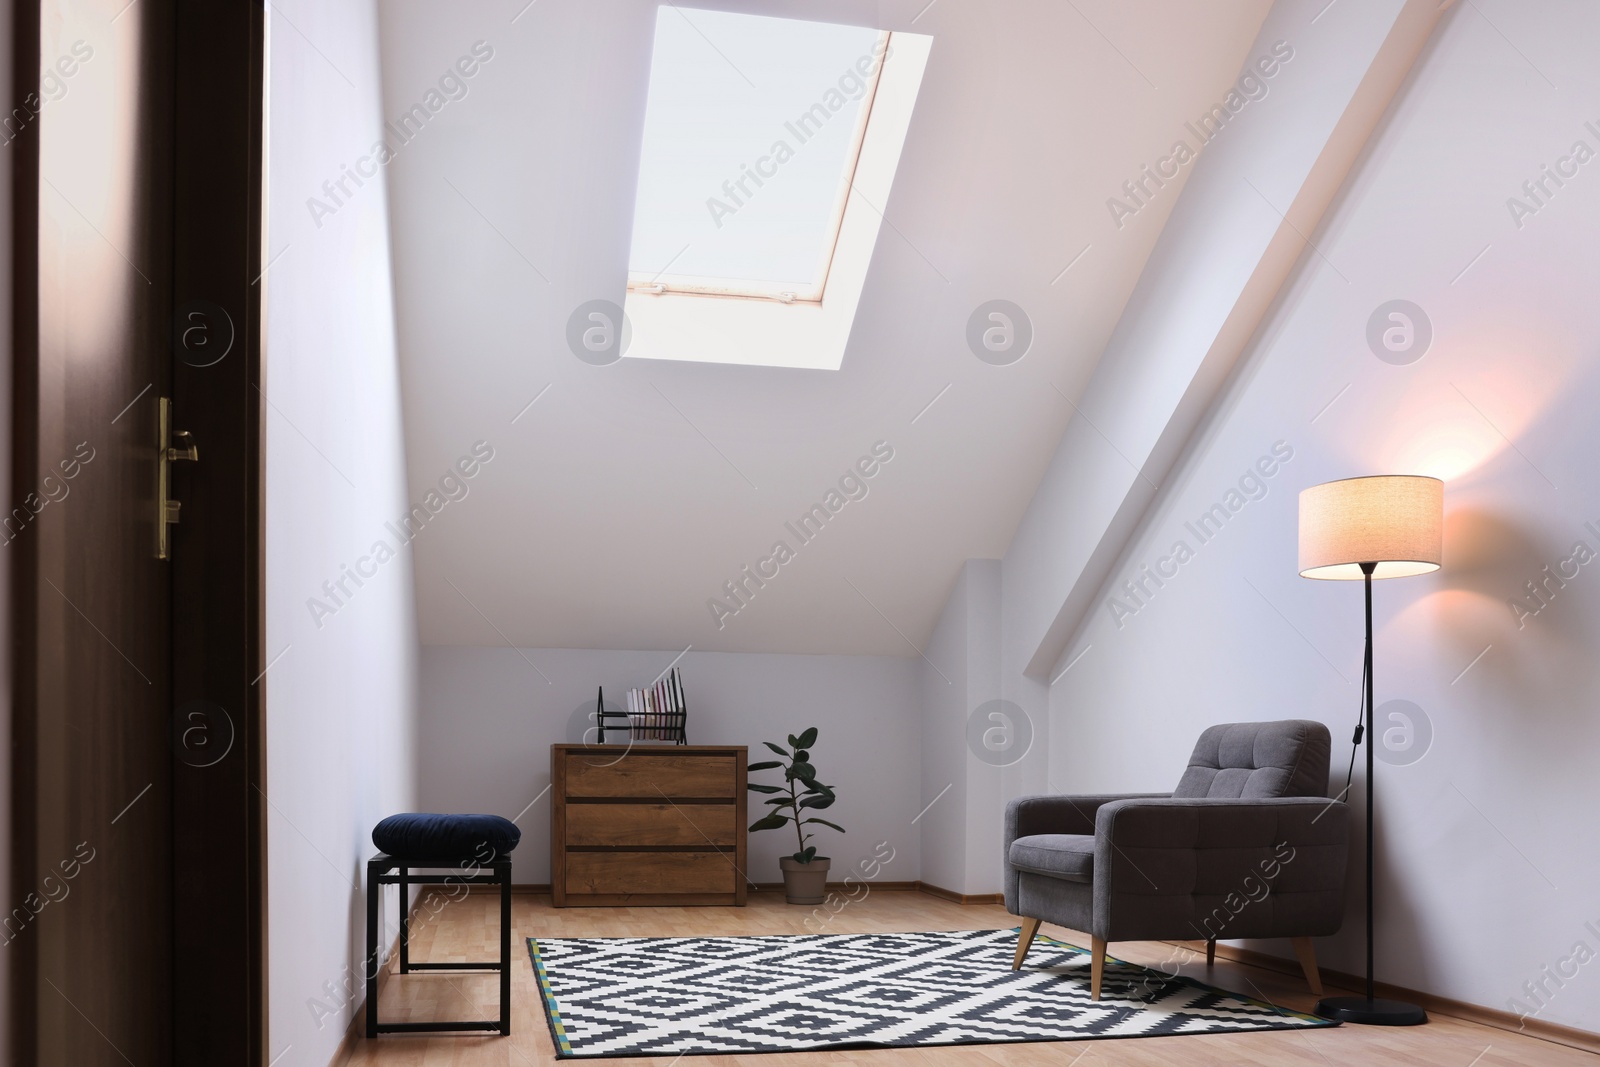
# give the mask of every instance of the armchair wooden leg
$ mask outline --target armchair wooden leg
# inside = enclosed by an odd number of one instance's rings
[[[1093,935],[1092,940],[1091,982],[1091,999],[1098,1002],[1101,998],[1101,990],[1107,944],[1105,940]]]
[[[1308,937],[1296,937],[1291,940],[1312,994],[1319,997],[1324,995],[1312,939]]]
[[[1012,970],[1019,970],[1041,924],[1041,920],[1034,918],[1022,918],[1021,927]]]
[[[1206,964],[1209,969],[1214,966],[1216,947],[1216,942],[1214,938],[1206,940]]]

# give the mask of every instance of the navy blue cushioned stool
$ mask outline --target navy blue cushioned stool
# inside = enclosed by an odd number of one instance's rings
[[[373,843],[382,851],[368,861],[366,933],[366,1033],[370,1039],[384,1033],[496,1031],[503,1036],[510,1034],[511,925],[511,851],[520,840],[520,831],[508,820],[497,816],[405,814],[387,817],[373,830]],[[378,909],[383,885],[399,885],[399,974],[421,971],[498,971],[500,1019],[382,1023],[378,1018]],[[478,884],[500,886],[500,961],[448,963],[410,961],[408,887],[414,885],[473,885]]]

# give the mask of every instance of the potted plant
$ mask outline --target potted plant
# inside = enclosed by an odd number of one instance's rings
[[[820,824],[843,833],[843,828],[813,813],[830,807],[836,799],[833,789],[817,780],[809,751],[817,739],[818,731],[814,726],[798,736],[788,735],[788,749],[771,742],[763,743],[782,759],[750,764],[750,772],[784,768],[785,787],[750,782],[747,789],[761,794],[776,794],[765,801],[773,809],[749,827],[752,832],[777,828],[794,823],[799,850],[791,856],[781,857],[787,903],[795,904],[818,904],[823,903],[830,858],[818,856],[816,846],[808,844],[813,834],[804,829],[807,825]]]

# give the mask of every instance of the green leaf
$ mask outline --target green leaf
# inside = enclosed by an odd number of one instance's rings
[[[795,854],[794,858],[799,862],[809,864],[815,856],[817,851],[816,846],[808,846],[802,852]]]
[[[780,787],[776,786],[759,783],[747,783],[747,790],[762,793],[778,793],[783,791]]]
[[[786,758],[790,756],[790,752],[771,742],[763,742],[764,745],[777,754]]]
[[[787,740],[792,749],[797,749],[803,747],[799,742],[795,735],[787,735]]]
[[[751,764],[747,767],[747,771],[756,771],[772,769],[784,766],[781,761],[763,761]]]
[[[791,799],[788,795],[784,795],[771,798],[763,802],[767,805],[785,805],[791,803]]]
[[[811,727],[801,734],[798,740],[797,748],[808,749],[814,745],[818,735],[818,731],[816,727]]]
[[[797,761],[786,771],[788,779],[810,779],[815,777],[815,770],[809,763],[801,761]]]
[[[818,823],[827,826],[842,833],[846,832],[843,827],[824,819],[812,817],[803,821],[807,824]]]
[[[800,801],[799,807],[803,809],[822,809],[832,806],[835,802],[836,798],[831,794],[826,796],[807,796]]]
[[[794,752],[794,757],[797,761],[806,762],[809,760],[809,752],[802,749]]]
[[[769,813],[749,827],[749,832],[754,832],[782,827],[789,822],[789,817],[775,811]]]

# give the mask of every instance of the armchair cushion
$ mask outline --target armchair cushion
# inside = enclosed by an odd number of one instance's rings
[[[1018,838],[1010,845],[1009,858],[1012,868],[1085,884],[1092,884],[1095,852],[1095,839],[1093,835],[1055,834],[1042,834]]]
[[[1173,796],[1181,798],[1230,798],[1313,797],[1326,795],[1331,739],[1325,724],[1309,720],[1221,724],[1206,729],[1201,735]]]
[[[1040,795],[1017,797],[1008,802],[1005,813],[1002,839],[1003,885],[1006,907],[1014,914],[1019,914],[1019,869],[1011,863],[1012,844],[1020,838],[1036,835],[1094,835],[1096,812],[1104,804],[1119,800],[1137,798],[1164,797],[1169,794],[1113,794],[1109,795]]]

